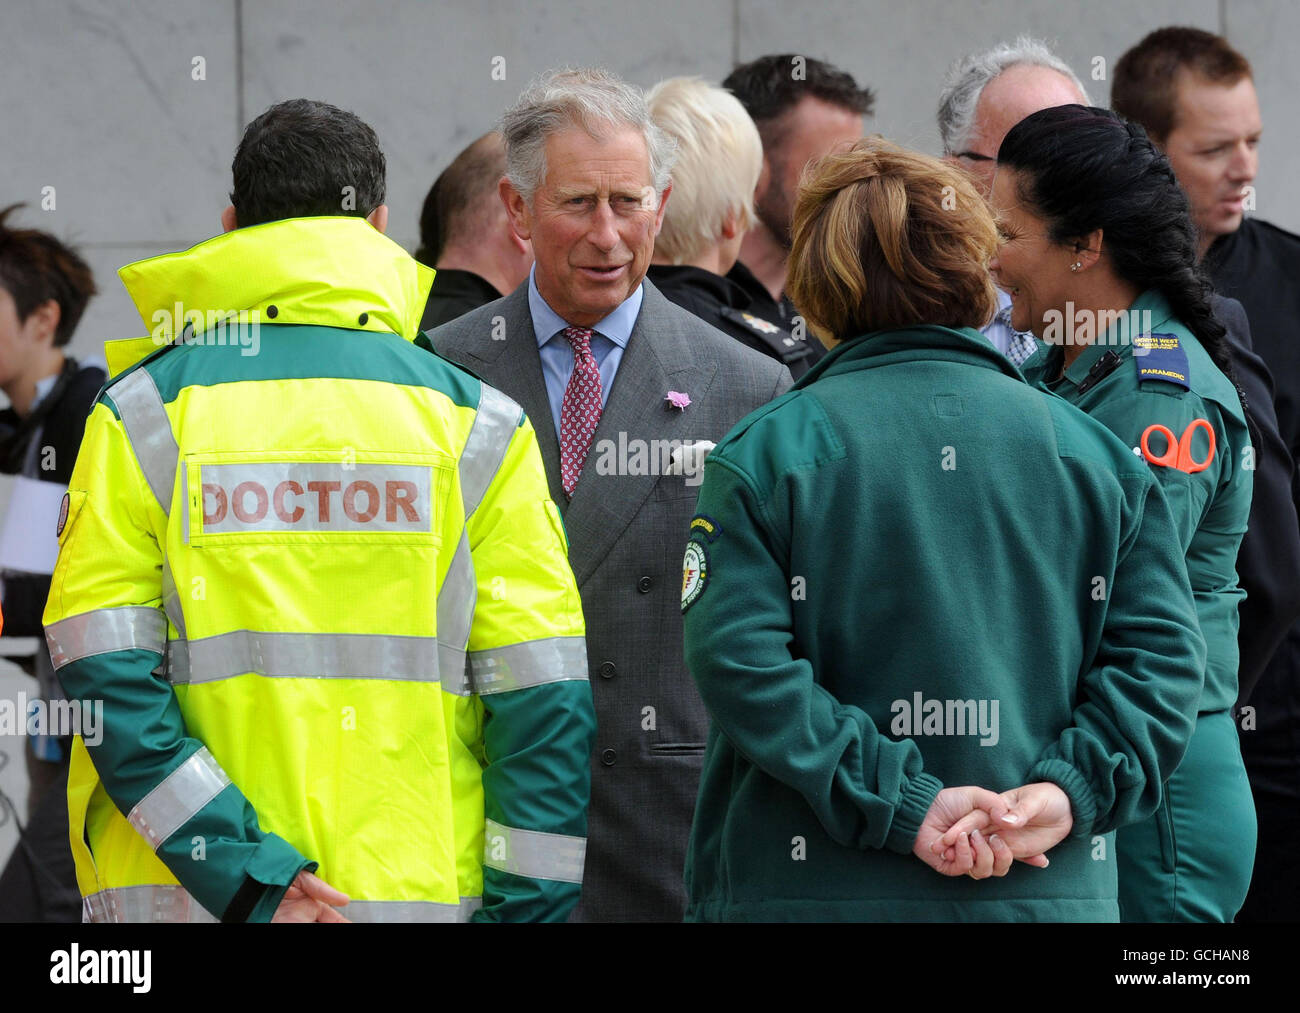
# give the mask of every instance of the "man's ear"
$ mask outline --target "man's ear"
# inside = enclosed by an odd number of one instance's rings
[[[389,211],[387,204],[380,204],[365,218],[376,230],[382,234],[386,233],[388,221]]]
[[[527,241],[532,239],[532,215],[528,204],[505,175],[499,181],[498,190],[513,232],[521,240]]]
[[[222,212],[220,218],[224,233],[229,232],[238,228],[236,213],[235,209],[233,205],[228,205]]]

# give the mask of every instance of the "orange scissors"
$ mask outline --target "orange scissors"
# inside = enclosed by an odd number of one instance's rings
[[[1191,474],[1206,470],[1213,459],[1216,445],[1215,432],[1211,424],[1205,419],[1199,418],[1193,420],[1184,431],[1181,440],[1176,441],[1174,435],[1170,429],[1162,425],[1156,424],[1150,426],[1142,433],[1140,446],[1143,456],[1152,464],[1173,468]],[[1208,437],[1208,453],[1204,462],[1195,462],[1192,458],[1192,442],[1194,433],[1198,427],[1204,427]],[[1149,437],[1153,433],[1158,433],[1166,439],[1167,450],[1160,456],[1153,455],[1148,446]]]

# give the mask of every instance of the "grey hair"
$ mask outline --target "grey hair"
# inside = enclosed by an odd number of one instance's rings
[[[676,154],[676,141],[653,122],[644,93],[606,70],[595,68],[565,68],[548,72],[534,80],[503,116],[499,128],[504,138],[506,151],[506,174],[513,187],[530,203],[546,174],[545,140],[556,131],[578,125],[594,138],[603,138],[611,127],[627,126],[642,131],[648,152],[651,179],[657,197],[668,187]]]
[[[1003,42],[987,50],[965,56],[951,66],[946,77],[938,108],[938,124],[945,155],[951,155],[966,149],[973,129],[976,107],[985,87],[1007,69],[1020,65],[1044,67],[1062,74],[1080,91],[1086,106],[1091,104],[1084,86],[1068,64],[1054,54],[1045,42],[1028,36],[1020,36],[1013,42]]]

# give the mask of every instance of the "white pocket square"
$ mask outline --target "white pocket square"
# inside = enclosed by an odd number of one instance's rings
[[[672,449],[666,474],[676,476],[685,476],[690,484],[697,484],[701,480],[706,456],[716,447],[716,443],[706,440],[687,442]],[[695,482],[689,482],[693,478]]]

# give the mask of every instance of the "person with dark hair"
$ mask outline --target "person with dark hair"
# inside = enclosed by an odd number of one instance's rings
[[[54,523],[79,449],[85,419],[107,374],[98,364],[79,361],[64,351],[96,289],[91,270],[78,253],[47,232],[13,227],[9,217],[20,205],[0,210],[0,385],[10,404],[0,415],[0,471],[16,476],[0,538],[0,583],[6,620],[0,655],[8,638],[43,637],[41,618],[58,549]],[[71,733],[50,729],[51,733],[26,736],[28,777],[27,824],[0,882],[0,921],[79,921],[80,908],[68,837],[66,783]],[[63,700],[47,649],[39,645],[34,655],[20,659],[23,666],[37,681],[42,702]]]
[[[1106,110],[1070,105],[1035,112],[1010,130],[1000,147],[992,195],[1004,240],[990,267],[997,283],[1012,296],[1012,324],[1049,343],[1023,366],[1026,377],[1103,422],[1144,460],[1169,497],[1207,651],[1195,730],[1183,761],[1166,783],[1160,808],[1151,819],[1119,830],[1116,841],[1121,913],[1125,921],[1231,921],[1245,898],[1255,846],[1255,814],[1230,709],[1237,698],[1239,585],[1234,564],[1250,510],[1254,452],[1225,342],[1225,328],[1212,312],[1209,283],[1197,266],[1196,235],[1186,199],[1166,158],[1139,127]]]
[[[791,241],[791,217],[803,168],[825,154],[853,143],[863,135],[863,118],[873,114],[876,94],[869,88],[859,86],[851,74],[828,63],[798,54],[768,54],[735,68],[721,83],[740,100],[757,126],[763,146],[763,166],[755,193],[754,205],[757,222],[745,235],[737,262],[727,276],[752,296],[750,312],[784,329],[795,330],[797,311],[785,293]],[[804,334],[810,345],[816,344],[813,336]],[[825,352],[815,349],[817,359]]]
[[[1300,821],[1300,615],[1299,477],[1294,463],[1300,454],[1300,237],[1252,215],[1262,121],[1249,61],[1222,37],[1193,27],[1166,27],[1148,34],[1113,67],[1112,104],[1118,113],[1142,125],[1166,153],[1191,202],[1204,267],[1222,295],[1241,302],[1234,358],[1256,427],[1258,456],[1250,527],[1237,565],[1248,596],[1241,610],[1240,738],[1259,817],[1259,843],[1252,886],[1238,921],[1292,921],[1300,909],[1300,863],[1295,858]]]
[[[433,273],[384,236],[384,160],[372,130],[352,113],[315,101],[276,104],[247,127],[234,161],[235,193],[222,216],[227,232],[190,250],[130,264],[118,272],[153,336],[114,347],[109,360],[121,366],[95,402],[59,519],[60,550],[44,617],[51,656],[69,701],[100,710],[95,732],[75,738],[68,782],[69,835],[88,921],[562,921],[579,900],[594,719],[587,674],[582,611],[532,427],[515,402],[444,360],[413,346]]]
[[[420,245],[412,256],[437,271],[420,327],[425,332],[511,292],[527,278],[534,259],[531,243],[519,237],[510,227],[508,216],[497,189],[505,170],[505,150],[501,134],[494,131],[483,135],[463,150],[439,176],[425,198],[420,218]]]
[[[1117,921],[1114,863],[1097,861],[1095,837],[1150,815],[1192,732],[1204,650],[1171,512],[1155,478],[1106,427],[1036,389],[976,330],[997,305],[987,267],[998,237],[985,199],[959,167],[871,137],[816,164],[795,208],[791,293],[832,350],[783,397],[741,422],[709,456],[685,552],[682,591],[687,661],[712,719],[686,869],[690,921]],[[1045,532],[1061,551],[1043,552]]]

